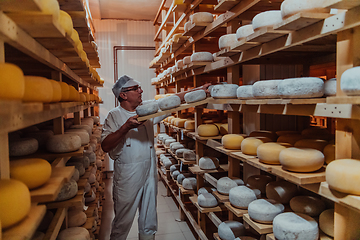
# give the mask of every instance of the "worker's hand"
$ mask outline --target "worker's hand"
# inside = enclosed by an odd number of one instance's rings
[[[131,117],[125,122],[127,123],[125,123],[128,130],[139,127],[139,126],[143,125],[145,121],[140,122],[137,120],[138,116],[138,115]]]

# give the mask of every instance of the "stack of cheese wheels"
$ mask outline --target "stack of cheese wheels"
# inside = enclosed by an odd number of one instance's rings
[[[195,161],[196,159],[196,155],[194,151],[187,149],[188,150],[184,150],[183,155],[184,160],[189,161]]]
[[[268,198],[284,204],[288,204],[293,197],[297,194],[297,189],[296,185],[286,181],[273,181],[275,182],[271,182],[266,185],[266,197]]]
[[[253,27],[252,24],[247,24],[249,25],[245,25],[238,28],[236,32],[236,36],[238,41],[239,41],[245,38],[254,33]]]
[[[31,158],[27,159],[23,159],[15,160],[10,161],[10,174],[11,178],[16,179],[24,183],[29,189],[33,189],[41,186],[47,182],[50,178],[52,170],[51,166],[49,162],[43,159],[37,158]]]
[[[247,186],[251,188],[252,189],[258,189],[263,194],[265,194],[266,190],[266,186],[268,183],[273,181],[271,177],[267,175],[253,175],[249,177],[248,177],[246,181]]]
[[[254,98],[252,90],[253,86],[254,85],[241,85],[243,86],[239,86],[237,90],[237,98],[240,99],[250,99]]]
[[[329,8],[325,8],[326,6],[326,0],[319,0],[315,1],[307,0],[300,1],[302,0],[286,0],[282,2],[281,7],[281,12],[283,17],[286,18],[301,12],[315,12],[313,13],[329,12]]]
[[[188,120],[190,119],[186,120],[184,124],[184,128],[187,130],[195,130],[195,120]]]
[[[331,189],[337,190],[337,191],[349,194],[360,195],[360,191],[359,178],[358,170],[360,166],[360,160],[352,159],[338,159],[340,160],[335,160],[329,163],[326,169],[326,181],[329,185]]]
[[[321,151],[314,149],[306,148],[302,148],[304,149],[291,147],[281,151],[279,156],[279,160],[281,164],[283,169],[290,171],[297,172],[313,172],[319,170],[323,166],[324,162],[324,155]]]
[[[282,135],[278,137],[277,142],[280,143],[287,143],[291,145],[292,146],[294,146],[296,142],[298,142],[300,140],[305,138],[305,136],[300,134],[284,134],[286,135]]]
[[[185,123],[187,120],[188,119],[178,119],[176,120],[174,125],[177,127],[182,128],[184,127]]]
[[[194,24],[208,23],[212,23],[213,21],[213,15],[211,13],[207,12],[197,12],[190,16],[191,23]]]
[[[337,91],[336,92],[336,87],[337,83],[336,78],[331,78],[333,79],[330,79],[326,81],[325,80],[324,87],[324,95],[327,96],[335,96]]]
[[[172,95],[164,98],[159,99],[158,102],[159,108],[162,110],[166,110],[178,107],[181,103],[181,98],[176,95]]]
[[[221,50],[229,48],[232,46],[233,46],[238,42],[236,34],[227,34],[222,36],[221,36],[218,43],[219,45],[219,49]]]
[[[50,137],[47,143],[46,147],[48,151],[56,153],[62,153],[75,151],[81,148],[81,139],[78,135],[74,134],[61,134],[59,135],[55,135]]]
[[[219,135],[219,131],[218,127],[214,124],[202,124],[198,126],[197,132],[199,136],[204,137],[210,137],[217,136]]]
[[[217,191],[222,194],[226,195],[230,195],[229,194],[230,189],[231,189],[238,186],[237,183],[228,177],[221,177],[217,182]]]
[[[355,67],[347,70],[342,74],[341,79],[340,86],[342,91],[346,94],[350,96],[356,96],[360,95],[360,88],[359,79],[360,67]]]
[[[24,77],[25,81],[25,92],[22,100],[25,102],[41,102],[48,103],[52,101],[53,97],[53,90],[52,83],[47,79],[43,77],[33,76],[26,76]]]
[[[318,139],[302,139],[298,141],[294,144],[294,147],[301,148],[310,148],[318,150],[322,152],[327,144],[328,144],[328,142],[324,140]]]
[[[285,149],[286,149],[287,146],[283,144],[271,142],[267,143],[265,143],[260,145],[257,149],[257,156],[259,159],[259,161],[268,164],[280,164],[279,157],[281,151]]]
[[[251,202],[248,206],[248,213],[251,219],[255,221],[260,223],[271,224],[274,218],[279,214],[283,213],[285,209],[284,205],[275,201],[276,200],[268,199],[259,199]]]
[[[321,214],[320,213],[324,211],[326,207],[324,201],[318,198],[311,196],[294,196],[290,201],[290,206],[291,208],[294,212],[306,214],[312,217],[317,217]]]
[[[57,239],[60,240],[91,240],[89,232],[86,228],[82,227],[71,227],[73,228],[68,228],[61,231],[60,232]]]
[[[57,102],[61,101],[62,96],[60,83],[58,81],[52,80],[51,79],[49,80],[52,85],[53,89],[53,97],[51,101],[52,102]]]
[[[156,113],[158,111],[159,107],[157,101],[151,100],[147,101],[143,101],[142,105],[141,105],[136,108],[136,112],[138,116],[144,116]]]
[[[245,186],[238,186],[230,189],[229,194],[229,200],[231,204],[235,207],[242,209],[247,209],[249,204],[253,201],[257,199],[257,198],[253,190]]]
[[[210,170],[217,169],[219,166],[219,160],[215,157],[210,157],[204,156],[199,159],[199,165],[200,169],[206,170]]]
[[[319,231],[317,222],[309,216],[305,214],[289,212],[285,212],[287,213],[282,213],[276,216],[273,221],[273,232],[276,239],[296,239],[317,240],[319,236]]]
[[[257,148],[262,144],[266,142],[268,142],[268,138],[256,137],[247,137],[249,138],[245,138],[241,143],[241,150],[244,154],[256,156],[257,154]]]
[[[182,183],[182,185],[185,189],[190,190],[195,190],[197,186],[197,183],[196,178],[192,177],[187,177],[189,178],[185,178]]]
[[[62,10],[60,10],[60,15],[59,20],[60,24],[64,29],[66,33],[69,37],[71,37],[73,28],[73,22],[71,16],[66,12]]]
[[[231,98],[237,98],[237,90],[239,86],[240,85],[234,84],[219,84],[217,85],[213,85],[210,91],[211,97],[216,98],[226,98],[224,99]]]
[[[36,139],[34,138],[17,138],[19,139],[14,139],[10,141],[9,142],[9,156],[24,156],[35,153],[38,149],[38,143]]]
[[[332,237],[334,237],[334,209],[327,209],[320,214],[319,219],[319,226],[322,231],[326,234]]]
[[[257,14],[252,20],[252,24],[253,28],[255,31],[263,27],[272,27],[277,24],[281,23],[282,21],[281,11],[279,10],[270,10],[272,11],[267,11]]]
[[[0,179],[0,221],[3,228],[9,227],[17,223],[27,216],[30,210],[31,205],[31,201],[29,189],[25,184],[20,181],[13,179]]]
[[[263,130],[255,130],[257,131],[252,131],[249,135],[249,137],[265,137],[270,139],[270,140],[275,142],[277,140],[278,136],[275,132],[271,131]]]
[[[331,143],[327,144],[329,145],[326,145],[323,151],[325,157],[325,161],[327,165],[328,164],[333,161],[335,160],[335,144]]]
[[[198,90],[189,92],[184,95],[184,99],[186,103],[191,103],[199,101],[206,99],[206,92],[203,90],[202,89]]]
[[[278,87],[279,94],[281,98],[313,98],[322,97],[324,94],[324,82],[322,79],[313,77],[304,77],[302,78],[291,78],[282,80],[279,84]]]
[[[0,99],[15,100],[19,100],[23,99],[25,91],[25,83],[23,71],[17,66],[13,64],[9,63],[0,63],[0,83],[2,87],[1,86],[0,93]]]
[[[199,206],[206,208],[216,207],[218,205],[218,201],[217,200],[212,193],[211,193],[205,192],[207,193],[202,193],[198,195],[198,202]]]
[[[253,92],[253,96],[256,98],[264,99],[273,98],[279,98],[278,86],[279,84],[282,80],[267,80],[263,81],[258,81],[253,84],[253,89],[252,87]]]
[[[223,240],[232,240],[245,234],[245,228],[243,224],[239,222],[235,221],[223,221],[218,227],[218,231],[219,237]]]
[[[78,190],[78,186],[76,181],[72,180],[71,180],[67,182],[62,186],[62,187],[56,199],[56,201],[62,201],[67,200],[72,198],[77,194]]]
[[[209,52],[196,52],[191,55],[191,61],[192,63],[201,62],[212,62],[213,60],[213,55]]]
[[[224,148],[234,150],[240,150],[241,148],[241,144],[244,139],[243,136],[242,136],[238,134],[227,134],[222,137],[221,142]]]

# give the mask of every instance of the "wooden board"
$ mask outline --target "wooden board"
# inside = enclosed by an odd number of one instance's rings
[[[236,44],[231,47],[232,50],[245,51],[252,48],[257,46],[261,44],[262,43],[257,42],[253,42],[247,41],[244,39],[245,40],[241,40],[236,43]]]
[[[6,12],[14,12],[31,11],[35,11],[40,12],[41,10],[41,6],[40,8],[41,2],[40,0],[29,0],[25,1],[21,0],[3,0],[1,1],[0,2],[0,10]]]
[[[2,239],[7,240],[7,239],[16,240],[31,239],[36,230],[41,222],[45,214],[46,210],[46,206],[44,205],[32,205],[29,214],[20,222],[14,226],[2,231]]]
[[[45,236],[43,240],[56,240],[57,237],[63,223],[66,215],[67,213],[67,208],[61,208],[57,209],[55,214],[49,226],[47,232],[46,230]]]
[[[275,167],[276,165],[265,164],[259,161],[260,160],[256,157],[257,158],[248,158],[246,162],[250,165],[255,167],[259,169],[267,172],[271,172],[274,165]]]
[[[188,31],[183,33],[183,36],[192,36],[196,34],[198,32],[203,29],[208,25],[210,24],[208,23],[200,23],[196,24],[195,23],[191,24]]]
[[[275,234],[270,233],[272,234],[267,234],[266,236],[266,240],[276,240],[275,236],[273,235]]]
[[[78,156],[82,156],[84,151],[84,149],[82,146],[79,150],[71,152],[65,153],[54,153],[48,152],[44,150],[38,150],[36,153],[25,156],[28,158],[35,158],[50,159],[54,159],[68,157]],[[20,159],[24,157],[22,157],[13,157],[10,159]]]
[[[224,195],[218,192],[219,191],[215,191],[211,193],[216,197],[216,198],[219,202],[224,203],[229,201],[229,195]]]
[[[32,202],[45,202],[54,201],[57,197],[65,181],[65,177],[51,177],[45,184],[38,188],[34,189],[30,191],[31,199]]]
[[[94,217],[88,217],[87,220],[84,225],[81,226],[85,228],[90,231],[93,230],[94,226],[96,226],[96,222]]]
[[[265,43],[285,35],[289,33],[291,31],[283,30],[275,30],[271,27],[263,27],[265,28],[261,28],[250,35],[246,38],[246,41],[253,42]]]
[[[65,201],[53,202],[47,203],[46,205],[48,209],[63,208],[76,207],[80,207],[84,206],[85,202],[84,195],[84,191],[85,190],[81,189],[77,192],[79,193],[73,198]]]
[[[265,234],[272,233],[273,231],[273,225],[271,224],[266,224],[258,223],[250,219],[250,218],[248,214],[244,214],[243,216],[243,220],[257,232],[262,235]]]
[[[280,23],[274,26],[274,30],[284,30],[295,31],[311,25],[331,16],[329,13],[321,13],[301,12],[303,13],[298,13],[288,18],[287,18]]]
[[[220,165],[218,169],[208,170],[207,170],[199,169],[201,168],[197,165],[195,165],[191,167],[189,167],[189,170],[194,174],[201,174],[210,173],[223,172],[227,172],[228,170],[228,164],[222,164],[224,165]]]
[[[64,181],[69,181],[72,177],[75,171],[75,166],[68,166],[64,167],[54,167],[52,168],[52,172],[51,177],[62,177],[66,180]]]
[[[221,0],[214,8],[214,10],[222,12],[225,12],[229,10],[240,2],[239,0]]]
[[[195,195],[190,197],[189,196],[190,201],[194,204],[201,213],[218,212],[219,212],[223,211],[224,207],[223,208],[219,206],[218,206],[211,208],[204,208],[199,206],[197,200],[197,195]]]
[[[226,208],[230,211],[237,217],[243,217],[243,215],[248,213],[248,210],[244,209],[241,209],[233,207],[230,202],[225,202],[224,204]]]
[[[214,148],[218,151],[223,153],[227,155],[231,155],[231,153],[242,152],[239,150],[231,150],[227,149],[222,146]]]
[[[360,104],[360,96],[346,96],[344,97],[328,97],[326,98],[326,102],[329,104]]]
[[[257,158],[255,156],[243,154],[242,152],[232,152],[234,153],[230,153],[230,156],[237,159],[242,161],[245,162],[249,160],[247,159],[253,159]]]
[[[227,49],[223,49],[215,54],[217,55],[215,56],[220,57],[227,57],[232,56],[239,53],[240,52],[242,51],[240,50],[235,50],[231,48],[225,48]]]
[[[180,184],[176,181],[175,181],[177,185],[178,186],[180,191],[182,195],[193,195],[195,194],[194,190],[190,190],[186,189]]]
[[[325,181],[325,168],[323,167],[319,170],[315,172],[309,173],[299,173],[283,170],[282,166],[273,166],[272,169],[272,173],[280,177],[299,185],[306,184],[317,183]]]
[[[218,234],[219,233],[214,233],[213,236],[215,240],[222,240]]]
[[[215,188],[217,188],[217,179],[208,173],[205,173],[204,175],[204,179],[208,182]]]

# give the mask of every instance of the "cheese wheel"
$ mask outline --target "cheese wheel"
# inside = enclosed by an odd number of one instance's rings
[[[180,164],[175,164],[170,167],[170,172],[174,172],[175,170],[179,170],[180,168]]]
[[[222,137],[221,142],[224,148],[234,150],[240,150],[241,148],[241,144],[244,139],[243,136],[242,136],[238,134],[227,134]]]
[[[278,86],[278,90],[281,98],[311,98],[322,97],[324,94],[324,82],[322,79],[313,77],[304,77],[302,78],[293,78],[285,79],[280,82]]]
[[[204,137],[209,137],[218,136],[219,134],[219,130],[215,124],[201,124],[200,126],[199,124],[197,131],[199,136]]]
[[[237,90],[237,98],[240,99],[250,99],[254,98],[252,90],[253,86],[254,85],[241,85],[243,86],[239,86]]]
[[[81,148],[81,139],[78,135],[68,133],[70,134],[63,134],[51,136],[48,141],[46,147],[49,152],[58,153],[62,153],[75,151]]]
[[[249,155],[253,155],[256,156],[257,154],[257,148],[262,144],[264,144],[264,142],[267,142],[263,139],[261,139],[253,137],[247,137],[249,138],[245,138],[241,143],[241,151],[245,154]]]
[[[197,183],[196,178],[192,177],[188,177],[190,178],[185,178],[182,182],[182,186],[186,189],[191,190],[195,190],[197,186]]]
[[[59,82],[61,89],[61,101],[69,101],[69,98],[70,96],[68,84],[67,84],[64,82]]]
[[[76,182],[77,181],[71,180],[67,182],[62,186],[62,187],[56,199],[56,201],[62,201],[67,200],[72,198],[77,194],[78,190],[78,186]]]
[[[31,132],[27,133],[26,136],[27,137],[33,138],[37,140],[38,142],[38,148],[44,148],[42,147],[46,146],[46,141],[47,143],[48,138],[54,135],[53,131],[49,130],[38,130],[40,131]]]
[[[252,201],[248,206],[248,213],[251,219],[257,222],[266,224],[268,223],[272,223],[273,219],[279,214],[283,213],[285,209],[284,205],[275,201],[271,199],[259,199]]]
[[[341,89],[346,95],[351,96],[356,96],[360,95],[360,85],[359,81],[360,67],[354,67],[347,70],[342,74],[341,79],[340,85]]]
[[[358,170],[360,166],[360,160],[352,159],[338,159],[340,160],[335,160],[329,163],[326,169],[326,181],[329,185],[331,189],[337,190],[337,191],[349,194],[360,195],[359,176]]]
[[[326,0],[319,0],[315,1],[309,0],[286,0],[282,2],[281,7],[281,12],[283,17],[286,18],[291,16],[297,13],[304,12],[315,12],[313,13],[329,12],[329,9],[325,9],[325,8],[327,4]]]
[[[320,214],[319,219],[319,228],[326,234],[332,237],[334,237],[334,209],[327,209]]]
[[[85,145],[89,143],[90,142],[90,138],[88,132],[84,129],[69,129],[67,130],[66,130],[65,134],[75,134],[79,136],[81,140],[81,145]]]
[[[170,144],[170,149],[172,152],[176,152],[177,149],[180,149],[185,148],[183,144],[176,142]]]
[[[200,206],[206,208],[216,207],[218,204],[217,199],[210,193],[203,193],[198,195],[198,199],[197,199],[199,207]]]
[[[91,127],[87,125],[73,125],[69,128],[74,129],[85,129],[88,133],[90,137],[92,134],[92,127]]]
[[[174,108],[180,106],[181,102],[180,97],[179,97],[176,95],[172,95],[167,97],[159,99],[158,102],[159,108],[162,110],[166,110]]]
[[[191,55],[191,62],[212,62],[213,60],[213,55],[209,52],[196,52]]]
[[[231,204],[235,207],[242,209],[247,209],[249,204],[253,201],[257,199],[257,198],[253,190],[245,186],[238,186],[231,189],[230,188],[229,195],[229,200]]]
[[[294,196],[290,201],[290,206],[291,208],[294,212],[306,214],[312,217],[316,217],[320,215],[320,213],[324,211],[326,207],[324,202],[320,199],[315,197],[309,196]]]
[[[170,120],[170,124],[173,125],[174,125],[176,120],[181,119],[179,118],[173,118]]]
[[[185,98],[186,103],[191,103],[199,101],[206,99],[206,92],[203,90],[202,89],[198,90],[189,92],[184,95],[184,100]]]
[[[0,63],[0,85],[2,86],[0,90],[0,99],[16,100],[20,100],[23,98],[25,91],[25,84],[24,75],[21,69],[17,66],[13,64],[9,63]]]
[[[191,62],[191,56],[185,56],[183,59],[184,66],[185,65],[189,65]]]
[[[41,0],[40,2],[40,6],[42,13],[47,14],[53,15],[53,19],[56,21],[59,21],[60,13],[60,9],[58,1],[54,0]]]
[[[79,178],[80,178],[80,174],[78,169],[75,168],[74,174],[72,175],[71,180],[73,180],[77,182],[78,182]]]
[[[91,186],[89,182],[86,182],[84,189],[84,192],[87,193],[91,190]]]
[[[293,146],[296,145],[294,144],[300,140],[305,138],[305,136],[300,134],[289,134],[287,135],[283,135],[279,136],[279,139],[278,137],[277,142],[282,143],[288,143]]]
[[[80,96],[79,92],[75,89],[76,88],[70,85],[68,85],[69,87],[69,101],[78,102],[80,100]],[[88,99],[87,100],[88,102]]]
[[[15,160],[10,161],[10,175],[12,179],[18,180],[24,183],[29,189],[33,189],[38,187],[46,183],[50,178],[52,170],[51,166],[49,162],[43,159],[37,158],[31,158],[27,159],[23,159]]]
[[[324,156],[322,152],[315,149],[303,148],[305,149],[296,148],[292,147],[283,150],[280,152],[279,159],[283,169],[296,172],[313,172],[319,170],[323,166],[324,162]]]
[[[255,98],[264,99],[280,98],[280,96],[278,91],[278,87],[279,83],[283,80],[267,80],[263,81],[258,81],[253,84],[253,89],[252,87],[253,95]]]
[[[195,130],[195,121],[193,120],[186,120],[184,124],[184,128],[187,130]]]
[[[189,150],[185,148],[180,148],[182,149],[177,149],[175,152],[176,156],[180,158],[183,158],[183,154],[185,150]]]
[[[138,116],[144,116],[156,113],[158,111],[159,107],[157,102],[155,101],[148,101],[150,102],[146,102],[136,108],[136,112]]]
[[[187,149],[185,151],[184,149],[183,156],[184,160],[189,161],[195,161],[196,159],[196,155],[194,151]]]
[[[278,137],[276,133],[271,131],[262,130],[258,130],[256,131],[252,131],[249,135],[249,137],[264,137],[268,138],[272,141],[276,141]]]
[[[204,156],[199,159],[199,165],[200,169],[206,170],[210,170],[217,169],[219,166],[219,160],[215,157],[208,157]]]
[[[198,196],[201,196],[199,195],[207,193],[211,193],[214,192],[210,189],[212,188],[207,187],[203,187],[199,189],[198,192]],[[216,192],[216,189],[215,190]]]
[[[211,13],[207,12],[197,12],[190,16],[190,19],[192,24],[207,23],[212,23],[213,21],[213,15]]]
[[[273,221],[273,232],[276,239],[283,240],[317,240],[319,236],[318,224],[314,219],[307,215],[303,214],[290,212],[285,212],[287,213],[282,213],[276,216]]]
[[[30,210],[31,205],[31,201],[30,194],[28,187],[23,183],[17,180],[11,179],[0,179],[0,221],[3,229],[11,226],[17,223],[27,216]]]
[[[298,141],[294,144],[294,147],[301,148],[310,148],[318,150],[322,152],[327,144],[328,144],[328,142],[324,140],[318,139],[302,139]]]
[[[268,164],[280,164],[279,158],[280,152],[285,149],[286,149],[286,147],[278,143],[268,142],[270,143],[265,143],[258,146],[257,151],[257,156],[259,159],[259,161]]]
[[[177,182],[180,184],[182,184],[183,180],[187,177],[182,173],[180,173],[177,177]]]
[[[52,101],[53,97],[53,87],[51,81],[43,77],[31,76],[26,76],[24,77],[25,81],[25,91],[24,96],[22,100],[25,102],[43,102],[48,103]]]
[[[89,163],[94,163],[96,160],[96,154],[93,152],[88,151],[84,151],[84,156],[88,157],[89,161]]]
[[[237,90],[239,86],[236,84],[220,84],[216,85],[213,85],[210,92],[212,98],[237,98]]]
[[[20,138],[18,139],[14,139],[10,142],[9,143],[9,156],[24,156],[35,153],[38,149],[38,143],[36,139],[34,138]]]
[[[185,122],[188,120],[186,119],[177,119],[175,122],[175,126],[181,128],[183,128],[185,124]]]
[[[270,10],[272,11],[268,11],[262,12],[256,15],[255,16],[252,20],[252,24],[253,28],[255,31],[263,27],[271,27],[282,22],[283,21],[282,18],[281,11],[279,10]]]
[[[60,10],[60,16],[59,20],[60,24],[65,31],[68,36],[71,37],[73,28],[73,22],[71,16],[66,12],[62,10]]]
[[[75,168],[79,171],[79,175],[81,176],[85,174],[85,168],[83,164],[84,163],[71,161],[69,162],[68,163],[67,161],[66,166],[75,166]]]
[[[222,194],[227,195],[229,195],[229,192],[231,188],[237,187],[237,183],[228,177],[221,177],[217,182],[217,191]]]
[[[86,228],[80,227],[72,227],[74,228],[69,228],[62,230],[59,234],[57,238],[59,240],[90,240],[90,236],[89,232]]]
[[[181,69],[184,67],[184,63],[182,59],[181,59],[177,61],[176,62],[176,68],[180,70]]]
[[[325,161],[327,165],[328,164],[334,160],[335,160],[335,144],[329,143],[331,144],[326,145],[323,151],[325,157]]]
[[[74,227],[79,227],[86,223],[87,217],[87,215],[81,210],[70,210],[72,211],[68,211],[68,226],[69,228]]]
[[[268,198],[284,204],[288,204],[293,197],[297,194],[297,189],[296,185],[286,181],[275,181],[268,183],[266,186],[266,197]]]
[[[228,34],[221,36],[218,43],[219,45],[219,49],[221,50],[229,48],[234,45],[238,42],[236,34]]]
[[[176,140],[172,138],[168,138],[170,139],[166,139],[164,143],[165,143],[165,146],[169,147],[171,143],[177,142],[176,141]]]
[[[249,177],[248,177],[246,181],[248,187],[252,188],[253,189],[258,189],[263,194],[265,194],[266,190],[266,185],[274,180],[269,176],[267,175],[253,175]]]
[[[336,78],[331,78],[333,79],[330,79],[326,81],[325,80],[324,87],[324,95],[327,96],[335,96],[336,94],[336,87],[337,83]]]
[[[218,231],[219,237],[223,240],[233,240],[237,237],[241,236],[245,234],[245,228],[243,224],[239,222],[235,221],[232,221],[228,220],[230,221],[225,221],[221,223],[218,227]]]
[[[245,25],[238,28],[236,32],[236,36],[238,41],[239,41],[245,38],[254,33],[254,30],[252,24],[247,24],[249,25]]]
[[[177,170],[176,170],[172,172],[172,177],[176,180],[178,175],[180,175],[180,172]]]

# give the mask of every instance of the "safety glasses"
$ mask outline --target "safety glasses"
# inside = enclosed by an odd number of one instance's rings
[[[137,85],[136,86],[120,91],[122,92],[137,91],[141,91],[141,89],[142,91],[141,86]]]

